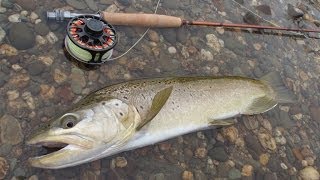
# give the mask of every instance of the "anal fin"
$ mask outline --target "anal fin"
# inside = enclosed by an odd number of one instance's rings
[[[269,97],[265,96],[258,98],[253,101],[251,105],[247,108],[243,114],[250,115],[263,113],[275,107],[278,103],[273,99]]]

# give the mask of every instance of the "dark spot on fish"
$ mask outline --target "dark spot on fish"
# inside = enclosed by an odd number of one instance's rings
[[[115,106],[119,106],[118,102],[117,104],[116,102]]]
[[[140,106],[141,109],[143,109],[143,106]]]
[[[123,113],[122,112],[118,113],[121,115],[119,116],[123,116]]]
[[[126,96],[122,97],[127,100],[129,98]]]
[[[103,102],[102,101],[102,105],[105,105],[107,103]]]

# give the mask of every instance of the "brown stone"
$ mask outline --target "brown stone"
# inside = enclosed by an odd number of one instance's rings
[[[209,152],[204,148],[197,148],[195,152],[195,157],[200,158],[205,158],[207,156],[207,152]]]
[[[9,84],[11,84],[11,86],[18,88],[22,88],[26,87],[29,83],[30,82],[30,78],[28,74],[17,74],[13,76],[12,76],[9,81]]]
[[[0,179],[4,179],[6,175],[8,170],[9,170],[9,166],[5,158],[1,157],[0,158]]]
[[[120,168],[126,167],[127,165],[127,160],[123,157],[116,157],[115,162],[116,166]]]
[[[194,178],[193,173],[189,171],[184,171],[182,175],[182,179],[185,180],[193,180]]]
[[[300,161],[302,161],[304,159],[302,154],[301,153],[300,149],[296,148],[295,148],[293,149],[292,150],[292,151],[295,157]]]
[[[242,168],[242,173],[240,173],[244,176],[252,176],[253,172],[253,166],[249,165],[244,165]]]
[[[48,85],[43,84],[41,85],[40,86],[40,93],[42,98],[45,99],[50,99],[54,97],[55,93],[55,89],[52,85],[51,87]]]
[[[8,115],[4,115],[0,120],[0,124],[1,140],[2,143],[6,143],[8,144],[15,145],[21,142],[23,138],[21,127],[17,119],[12,116]]]
[[[238,136],[238,130],[233,126],[223,129],[223,136],[229,141],[233,143],[237,140]]]

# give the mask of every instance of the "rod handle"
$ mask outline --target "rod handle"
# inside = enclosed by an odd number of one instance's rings
[[[181,18],[172,16],[153,14],[148,14],[128,13],[115,13],[101,12],[101,15],[104,20],[113,25],[134,26],[147,27],[168,28],[181,27],[183,23],[183,21]]]

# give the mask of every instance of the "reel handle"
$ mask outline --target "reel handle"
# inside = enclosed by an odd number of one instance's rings
[[[167,28],[173,28],[180,27],[183,25],[183,21],[181,18],[177,17],[164,15],[154,14],[148,14],[128,13],[116,13],[100,12],[101,17],[105,20],[111,24],[115,25],[132,26],[148,27]]]

